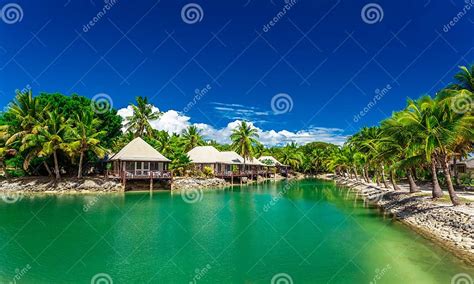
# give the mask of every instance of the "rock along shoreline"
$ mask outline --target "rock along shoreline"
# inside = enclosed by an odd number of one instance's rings
[[[49,177],[25,177],[21,178],[16,178],[0,180],[0,194],[17,194],[21,193],[26,195],[39,193],[52,194],[111,193],[116,193],[125,192],[122,184],[116,180],[106,179],[103,177],[85,177],[81,179],[73,178],[63,178],[57,181]],[[222,188],[232,185],[223,179],[217,178],[185,177],[176,177],[173,182],[172,190],[203,189]],[[243,185],[261,182],[268,180],[281,180],[285,177],[278,176],[275,178],[261,178],[256,181],[252,181],[244,182]],[[291,178],[299,179],[304,178],[300,175]]]
[[[410,194],[406,192],[389,190],[364,183],[359,181],[351,180],[344,178],[326,177],[319,177],[321,178],[333,180],[340,186],[344,186],[355,191],[358,196],[368,202],[375,205],[385,213],[391,215],[396,220],[407,226],[417,233],[430,240],[442,248],[451,252],[465,262],[470,265],[474,266],[474,207],[471,205],[453,206],[449,204],[433,201],[430,196],[415,194]]]

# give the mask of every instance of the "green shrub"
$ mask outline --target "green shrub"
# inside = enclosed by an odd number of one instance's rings
[[[234,173],[238,173],[239,169],[237,165],[233,165],[232,168],[232,172]]]
[[[7,169],[6,172],[8,177],[22,177],[26,176],[26,172],[22,169]]]
[[[462,174],[460,177],[461,184],[466,185],[472,185],[474,182],[474,178],[473,180],[469,174]]]

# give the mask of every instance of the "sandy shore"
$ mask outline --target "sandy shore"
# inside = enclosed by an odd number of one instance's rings
[[[393,215],[395,219],[406,225],[416,232],[436,243],[441,247],[450,251],[467,263],[474,266],[474,204],[468,201],[466,204],[459,206],[453,206],[449,203],[445,201],[433,201],[428,193],[423,191],[419,193],[410,194],[407,189],[407,185],[401,184],[402,191],[395,191],[391,188],[387,189],[376,185],[350,179],[324,176],[319,178],[331,179],[335,180],[338,185],[346,186],[366,201],[376,205],[385,212]]]

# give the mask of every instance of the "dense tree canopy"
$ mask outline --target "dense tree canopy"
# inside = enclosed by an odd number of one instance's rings
[[[153,129],[151,121],[156,121],[162,114],[144,97],[138,97],[132,106],[133,114],[124,121],[125,132],[122,132],[122,120],[115,109],[98,110],[96,103],[85,97],[74,94],[70,96],[43,93],[35,97],[32,92],[18,93],[13,101],[0,116],[0,168],[10,175],[45,174],[58,178],[62,175],[81,177],[92,169],[103,170],[101,159],[117,152],[138,135],[172,161],[170,168],[178,174],[185,174],[190,167],[190,160],[186,153],[196,146],[211,145],[221,151],[235,151],[247,160],[265,155],[271,155],[295,171],[313,174],[331,172],[375,182],[398,190],[397,180],[407,178],[411,192],[418,192],[417,181],[428,180],[433,183],[433,199],[443,196],[442,186],[447,188],[453,204],[460,204],[453,187],[467,180],[455,171],[453,179],[449,163],[457,161],[472,152],[474,139],[473,88],[474,67],[462,67],[455,77],[457,81],[439,92],[435,97],[423,96],[416,100],[408,100],[406,108],[396,112],[381,122],[379,126],[365,127],[350,137],[343,147],[317,141],[302,145],[291,143],[277,147],[265,147],[259,140],[258,130],[249,122],[243,121],[234,129],[229,138],[231,144],[222,144],[204,138],[197,126],[191,126],[179,134]],[[467,183],[473,183],[468,178]]]

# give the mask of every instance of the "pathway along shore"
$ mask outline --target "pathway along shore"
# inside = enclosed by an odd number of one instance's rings
[[[424,237],[432,241],[441,247],[453,253],[465,262],[474,266],[474,202],[468,202],[464,205],[454,207],[450,203],[432,200],[430,195],[425,192],[410,194],[407,190],[396,191],[380,187],[373,184],[368,184],[364,182],[346,178],[326,176],[322,178],[335,180],[338,185],[347,187],[352,190],[366,202],[375,205],[379,208]]]

